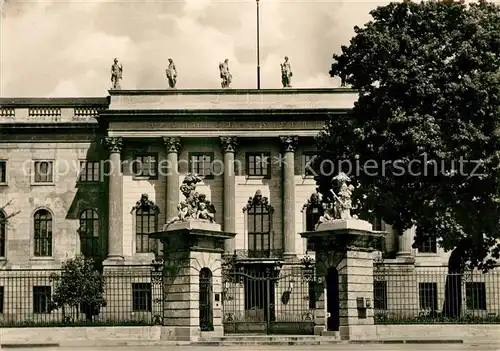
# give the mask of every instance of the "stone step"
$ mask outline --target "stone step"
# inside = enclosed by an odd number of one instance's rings
[[[343,342],[338,337],[332,336],[301,336],[273,335],[227,335],[229,336],[217,337],[202,337],[194,344],[201,346],[234,346],[239,345],[243,346],[258,345],[319,345]]]

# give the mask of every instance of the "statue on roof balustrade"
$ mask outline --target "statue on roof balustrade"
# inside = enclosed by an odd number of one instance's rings
[[[111,67],[111,75],[112,89],[120,89],[120,81],[122,78],[123,72],[123,68],[122,64],[119,63],[117,58],[114,58],[114,62],[112,66]]]
[[[230,60],[226,59],[223,63],[219,63],[220,78],[222,79],[221,86],[223,88],[229,88],[232,81],[232,76],[229,70],[229,61]]]
[[[290,87],[291,87],[291,79],[293,75],[291,68],[291,65],[287,56],[284,57],[284,62],[280,64],[281,68],[281,72],[282,82],[283,88]]]
[[[166,70],[166,75],[168,82],[170,88],[175,88],[177,80],[177,72],[176,67],[174,63],[172,58],[168,58],[169,64]]]

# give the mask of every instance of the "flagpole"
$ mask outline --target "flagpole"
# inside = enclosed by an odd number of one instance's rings
[[[259,9],[259,1],[261,0],[256,0],[256,5],[257,5],[256,9],[257,17],[257,89],[260,89],[260,38]]]

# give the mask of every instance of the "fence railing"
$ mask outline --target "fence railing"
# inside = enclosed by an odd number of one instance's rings
[[[418,267],[404,268],[400,266],[382,265],[376,265],[374,271],[374,310],[375,324],[401,324],[458,323],[500,323],[500,268],[496,268],[486,273],[479,271],[467,271],[460,273],[449,273],[447,267]]]
[[[29,326],[64,326],[87,325],[149,325],[162,323],[163,309],[163,287],[161,277],[162,272],[155,271],[154,266],[145,266],[121,266],[111,270],[105,270],[102,275],[104,283],[103,295],[105,303],[97,308],[90,308],[81,304],[66,305],[58,308],[54,306],[54,294],[60,281],[53,278],[62,275],[60,270],[0,270],[0,327]]]

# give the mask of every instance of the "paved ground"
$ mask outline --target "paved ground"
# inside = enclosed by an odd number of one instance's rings
[[[132,349],[137,349],[141,351],[276,351],[280,350],[307,351],[312,349],[320,351],[342,350],[351,351],[381,351],[385,350],[390,351],[394,350],[413,351],[435,351],[433,350],[442,351],[450,350],[459,351],[465,350],[472,351],[500,351],[500,345],[493,345],[483,344],[479,345],[455,344],[415,344],[417,345],[405,344],[386,345],[380,344],[339,344],[337,345],[305,346],[242,346],[212,347],[204,346],[163,346],[111,347],[101,347],[83,348],[77,347],[67,348],[59,347],[27,348],[3,349],[1,350],[29,351],[103,351],[129,351]]]

